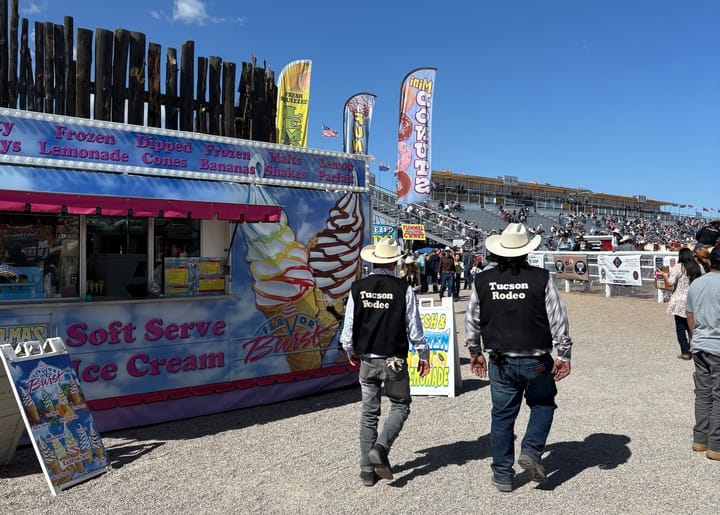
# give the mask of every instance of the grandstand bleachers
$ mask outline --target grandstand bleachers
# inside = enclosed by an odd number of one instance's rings
[[[654,246],[661,249],[675,247],[694,242],[695,233],[706,221],[698,217],[664,216],[657,214],[649,216],[632,216],[601,214],[594,217],[587,213],[542,206],[536,211],[534,206],[515,203],[508,199],[508,205],[502,207],[511,213],[525,207],[527,216],[524,222],[531,230],[542,224],[544,230],[543,239],[548,248],[553,249],[551,238],[553,225],[558,233],[568,231],[576,242],[581,236],[610,234],[613,228],[623,234],[632,234],[639,244]],[[427,239],[449,247],[454,240],[463,239],[462,229],[468,237],[480,230],[485,236],[489,233],[503,230],[507,224],[497,203],[487,203],[484,208],[477,203],[469,202],[461,205],[461,209],[451,210],[449,214],[439,208],[439,200],[434,200],[412,205],[409,213],[406,206],[398,206],[395,193],[372,185],[370,190],[374,215],[390,225],[402,223],[420,223],[424,225]]]

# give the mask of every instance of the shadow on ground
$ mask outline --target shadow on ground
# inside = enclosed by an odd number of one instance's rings
[[[542,463],[548,476],[548,480],[537,487],[544,490],[552,490],[586,470],[597,467],[602,470],[611,470],[627,462],[632,454],[629,448],[630,437],[624,435],[597,433],[588,436],[582,441],[560,442],[551,444],[546,447]],[[454,465],[461,466],[471,461],[491,458],[490,433],[472,441],[460,441],[450,444],[427,448],[417,451],[418,457],[410,461],[397,465],[393,468],[396,478],[388,485],[394,487],[403,487],[416,478],[429,474],[448,466]],[[515,488],[530,482],[529,474],[516,467],[520,472],[515,479]]]
[[[450,465],[464,465],[470,461],[484,459],[490,457],[490,435],[488,434],[472,441],[460,441],[449,444],[424,449],[417,451],[418,457],[410,461],[397,465],[393,468],[395,475],[402,474],[388,484],[389,486],[402,487],[417,477],[429,474]]]
[[[107,449],[108,457],[113,468],[120,468],[154,451],[163,445],[163,441],[195,439],[235,429],[265,424],[361,401],[359,385],[355,384],[325,393],[264,405],[158,424],[102,433]],[[0,477],[16,477],[43,472],[32,447],[29,443],[18,448],[15,455],[8,465],[0,466]],[[107,446],[109,439],[122,440],[115,445]]]

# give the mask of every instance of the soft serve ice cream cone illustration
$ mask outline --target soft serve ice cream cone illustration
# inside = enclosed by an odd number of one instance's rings
[[[316,327],[304,329],[314,334],[311,348],[286,353],[288,364],[293,371],[314,369],[322,366],[322,356],[337,332],[344,308],[344,301],[352,284],[359,276],[361,264],[359,254],[363,239],[364,219],[360,194],[348,192],[339,198],[329,212],[324,228],[311,237],[306,246],[296,240],[295,232],[288,224],[287,216],[284,211],[279,222],[269,223],[243,224],[242,228],[248,245],[247,259],[250,263],[256,300],[256,307],[264,312],[269,320],[275,317],[293,317],[296,313],[315,318]],[[278,205],[277,201],[263,187],[253,187],[247,201],[251,204]],[[254,156],[250,163],[261,177],[264,166],[261,156]],[[280,337],[287,336],[287,326],[273,324],[273,333]]]
[[[78,473],[84,473],[84,467],[80,447],[71,430],[66,425],[63,434],[69,462],[73,463]]]
[[[49,447],[44,439],[40,437],[39,442],[39,449],[44,463],[47,469],[51,474],[56,475],[60,474],[63,468],[58,459],[54,451]]]
[[[40,414],[34,401],[28,391],[21,387],[20,389],[22,404],[29,421],[31,425],[39,424],[41,420]]]
[[[352,283],[359,277],[361,266],[359,256],[363,241],[364,218],[359,194],[348,192],[338,199],[329,212],[325,227],[313,236],[308,243],[309,257],[309,264],[313,269],[317,287],[323,293],[318,300],[319,320],[330,329],[326,334],[328,346],[337,331],[344,309],[344,300],[348,294]]]
[[[247,261],[250,263],[257,308],[265,313],[269,320],[279,317],[289,318],[299,314],[315,318],[318,314],[317,297],[313,270],[308,264],[308,252],[306,247],[296,240],[294,231],[288,224],[284,211],[279,222],[265,223],[243,224],[242,229],[248,245]],[[320,351],[315,347],[286,351],[287,363],[293,371],[308,370],[320,367],[322,363]],[[261,187],[253,187],[248,202],[254,204],[277,205],[277,201]],[[288,325],[277,322],[274,326],[273,334],[280,338],[288,338]]]
[[[105,449],[101,439],[99,435],[96,431],[93,425],[90,425],[89,432],[90,441],[93,452],[98,459],[103,459],[105,456]]]

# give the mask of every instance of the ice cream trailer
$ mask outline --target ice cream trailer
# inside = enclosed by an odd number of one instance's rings
[[[131,427],[286,400],[354,383],[358,379],[337,342],[350,284],[361,274],[360,248],[371,241],[370,203],[367,191],[368,162],[364,156],[34,113],[5,110],[0,115],[6,151],[0,155],[0,344],[62,337],[100,431]]]

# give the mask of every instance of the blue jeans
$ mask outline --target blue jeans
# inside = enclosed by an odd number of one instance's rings
[[[464,271],[464,289],[470,289],[473,278],[471,272],[470,274],[470,269],[466,268]]]
[[[502,483],[511,483],[514,475],[513,465],[515,460],[514,445],[514,426],[520,408],[523,394],[530,409],[530,414],[524,438],[521,443],[521,453],[529,456],[539,462],[551,427],[556,406],[554,400],[557,390],[551,371],[553,366],[553,358],[548,354],[538,357],[505,357],[505,364],[499,365],[490,360],[488,373],[490,381],[492,405],[491,442],[493,461],[491,466],[496,480]]]
[[[380,444],[389,451],[403,426],[410,413],[411,399],[407,363],[406,359],[400,372],[394,372],[388,368],[384,358],[364,358],[361,362],[359,380],[361,386],[362,408],[360,430],[360,470],[364,472],[370,472],[374,470],[374,466],[368,461],[368,453],[376,443]],[[381,386],[384,386],[384,392],[390,403],[390,411],[383,425],[382,431],[378,437],[378,423],[381,412]]]
[[[707,353],[703,351],[693,353],[695,369],[694,375],[695,391],[695,401],[694,405],[695,417],[695,424],[693,430],[693,442],[707,445],[709,449],[720,453],[720,356]]]
[[[454,291],[454,273],[450,272],[443,272],[441,275],[441,279],[440,290],[439,294],[442,299],[443,298],[446,287],[448,288],[448,296],[452,298]]]
[[[680,347],[681,354],[690,354],[690,345],[688,341],[689,327],[686,318],[676,315],[674,315],[676,330],[677,339]]]

